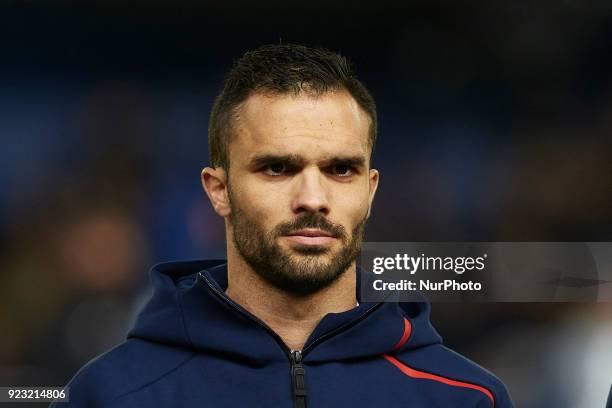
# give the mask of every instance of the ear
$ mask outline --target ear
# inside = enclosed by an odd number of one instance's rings
[[[378,170],[374,169],[370,169],[369,172],[369,201],[367,217],[365,218],[369,218],[374,197],[377,190],[378,185],[379,181],[379,174]]]
[[[229,200],[229,196],[227,188],[227,175],[224,169],[219,167],[219,168],[206,167],[202,170],[201,177],[202,185],[216,213],[222,217],[227,217],[231,213],[231,209]]]

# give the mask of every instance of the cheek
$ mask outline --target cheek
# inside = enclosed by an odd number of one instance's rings
[[[272,229],[279,221],[277,219],[283,212],[284,199],[286,199],[286,195],[279,194],[275,190],[256,183],[244,183],[233,189],[232,197],[243,213],[250,219],[268,230]]]
[[[336,214],[348,223],[344,225],[352,227],[363,220],[367,214],[369,194],[367,188],[361,188],[345,192],[342,194],[338,194],[336,200]]]

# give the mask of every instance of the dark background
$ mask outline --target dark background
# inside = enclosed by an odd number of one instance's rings
[[[224,256],[223,221],[215,215],[201,188],[198,173],[208,162],[206,127],[212,101],[232,60],[247,50],[266,43],[293,42],[326,47],[349,57],[377,100],[380,124],[373,164],[382,175],[366,237],[370,241],[612,241],[612,2],[563,1],[523,4],[507,1],[479,2],[408,1],[334,2],[175,2],[0,2],[0,375],[1,385],[62,385],[83,363],[121,340],[148,292],[146,270],[157,261]],[[476,304],[433,304],[433,321],[448,345],[496,373],[508,386],[518,407],[602,407],[612,379],[612,303]]]

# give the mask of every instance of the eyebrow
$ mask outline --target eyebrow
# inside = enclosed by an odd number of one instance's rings
[[[306,161],[302,156],[295,154],[280,155],[274,154],[260,154],[253,157],[249,162],[249,167],[258,169],[267,165],[280,163],[289,166],[298,167],[303,166]],[[359,168],[365,166],[365,158],[361,156],[335,156],[323,161],[324,166],[342,165],[346,165]]]
[[[253,157],[249,162],[249,166],[255,168],[260,168],[270,164],[281,163],[287,165],[295,166],[299,166],[303,164],[304,160],[301,156],[293,154],[284,155],[268,154],[261,154]]]
[[[334,157],[326,162],[328,166],[339,165],[345,165],[358,168],[365,166],[365,158],[361,156],[349,156],[345,157]]]

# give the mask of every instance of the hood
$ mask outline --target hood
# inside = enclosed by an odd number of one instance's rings
[[[152,297],[140,313],[133,328],[127,338],[138,338],[175,347],[187,348],[215,354],[253,365],[262,365],[279,360],[286,361],[288,349],[273,332],[258,319],[225,296],[224,292],[227,287],[227,264],[225,260],[194,261],[161,263],[153,267],[150,272],[153,289]],[[384,354],[392,351],[397,352],[430,344],[441,343],[441,338],[429,322],[429,304],[425,302],[400,303],[392,302],[375,303],[361,302],[360,293],[362,270],[357,267],[357,295],[359,306],[341,313],[329,313],[321,320],[305,344],[303,354],[305,363],[345,360]]]

